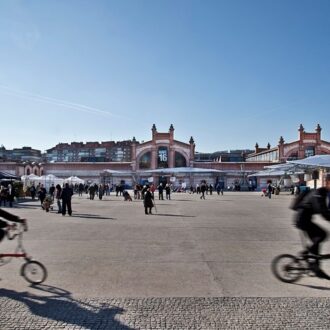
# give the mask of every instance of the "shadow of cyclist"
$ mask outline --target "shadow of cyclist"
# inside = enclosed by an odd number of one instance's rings
[[[328,287],[323,286],[311,285],[296,283],[292,283],[295,285],[309,288],[317,290],[330,291],[330,288]]]
[[[38,289],[46,293],[51,293],[51,296],[47,296],[32,294],[28,292],[19,292],[7,289],[0,288],[0,303],[3,298],[8,298],[25,304],[33,315],[43,318],[55,321],[54,326],[59,327],[68,324],[91,329],[107,329],[130,330],[134,329],[121,323],[115,319],[116,315],[122,314],[125,311],[121,308],[116,306],[110,306],[106,303],[96,303],[92,304],[77,300],[72,297],[70,292],[54,287],[38,285],[32,287]],[[36,324],[38,323],[35,318],[31,318],[31,323]],[[24,325],[28,325],[28,318],[24,318]],[[50,321],[50,326],[52,326]]]

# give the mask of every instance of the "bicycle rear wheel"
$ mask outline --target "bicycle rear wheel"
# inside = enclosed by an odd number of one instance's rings
[[[46,280],[47,276],[47,271],[45,267],[42,263],[33,260],[29,260],[24,264],[23,265],[21,269],[21,274],[29,283],[34,284],[40,284],[44,282]]]
[[[281,281],[287,283],[291,283],[295,282],[301,278],[305,270],[301,261],[296,257],[292,255],[287,254],[283,254],[278,256],[273,259],[271,266],[272,271],[275,277]]]

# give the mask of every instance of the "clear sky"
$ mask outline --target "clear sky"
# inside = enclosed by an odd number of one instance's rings
[[[1,114],[0,143],[8,149],[25,146],[43,150],[53,147],[60,142],[125,140],[135,136],[138,141],[151,140],[151,127],[154,122],[158,130],[167,132],[172,123],[175,129],[175,139],[185,142],[193,135],[197,151],[210,152],[219,150],[253,148],[257,141],[261,147],[269,143],[274,147],[282,134],[286,142],[298,139],[298,128],[301,122],[307,131],[313,131],[318,123],[322,126],[322,138],[330,141],[330,0],[173,0],[20,0],[1,0],[0,5],[0,108]]]

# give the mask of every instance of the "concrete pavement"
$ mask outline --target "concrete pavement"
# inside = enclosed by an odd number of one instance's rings
[[[207,195],[205,201],[195,194],[172,194],[172,201],[158,201],[156,192],[157,214],[145,216],[142,201],[124,202],[122,197],[111,196],[101,200],[89,201],[86,196],[74,196],[72,217],[41,211],[37,202],[28,201],[13,209],[15,213],[29,219],[29,228],[24,241],[27,251],[48,268],[49,276],[44,286],[34,288],[29,286],[22,277],[18,276],[21,261],[15,260],[0,268],[0,301],[3,306],[18,306],[24,315],[43,321],[46,316],[46,309],[38,314],[37,306],[44,304],[61,306],[60,302],[76,309],[80,308],[83,314],[88,303],[92,301],[98,306],[103,301],[108,307],[114,306],[106,326],[97,321],[105,318],[99,318],[100,306],[96,314],[84,315],[89,321],[96,315],[96,323],[99,328],[108,328],[111,320],[115,321],[118,316],[121,322],[112,324],[111,328],[126,326],[139,329],[190,329],[245,328],[255,328],[251,322],[244,325],[244,318],[233,319],[232,328],[229,321],[235,311],[244,311],[247,300],[251,306],[251,313],[255,312],[254,325],[267,325],[271,318],[257,318],[259,312],[268,310],[276,305],[284,316],[288,307],[297,312],[296,325],[302,308],[313,305],[313,311],[325,312],[324,307],[319,310],[318,305],[330,307],[330,282],[312,277],[307,277],[292,285],[281,283],[270,273],[270,262],[277,255],[283,253],[294,253],[302,249],[298,232],[292,225],[293,213],[288,209],[292,196],[281,194],[270,199],[262,197],[260,193],[236,192],[225,192],[224,196]],[[49,327],[88,328],[87,324],[66,318],[66,322],[51,315]],[[15,242],[1,242],[1,251],[10,249]],[[0,321],[9,313],[14,321],[15,317],[8,309],[0,311]],[[229,302],[234,310],[224,313],[222,307]],[[221,312],[229,317],[225,323],[219,323]],[[164,306],[173,312],[161,316],[160,310],[164,310]],[[322,318],[319,328],[328,325],[328,319]],[[191,315],[180,320],[178,310],[182,310],[182,315]],[[209,323],[203,323],[198,315],[203,315]],[[40,304],[32,307],[30,302],[39,300]],[[142,323],[141,316],[145,311],[148,316]],[[324,269],[330,273],[329,265],[324,264]],[[194,305],[194,313],[186,312]],[[330,250],[329,243],[325,243],[325,249]],[[0,323],[0,328],[6,329],[6,325]],[[170,315],[177,312],[172,321]],[[288,321],[283,326],[290,328]],[[208,302],[199,306],[199,302]],[[274,315],[273,321],[279,319]],[[194,320],[194,328],[190,323]]]

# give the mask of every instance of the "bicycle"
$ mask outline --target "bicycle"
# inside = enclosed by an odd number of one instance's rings
[[[315,265],[319,263],[320,261],[330,259],[330,254],[315,255],[308,252],[307,246],[304,242],[304,238],[302,236],[302,245],[306,247],[304,250],[296,255],[286,254],[282,254],[276,257],[272,260],[271,267],[272,272],[276,278],[283,282],[288,283],[293,283],[299,280],[303,275],[311,276],[315,276]]]
[[[32,284],[41,284],[46,280],[47,276],[47,270],[45,266],[40,262],[33,259],[27,253],[23,246],[23,232],[28,230],[26,224],[22,224],[20,223],[18,227],[16,224],[10,226],[6,233],[6,235],[9,240],[14,240],[17,236],[18,243],[16,249],[14,253],[0,253],[0,267],[10,262],[14,258],[24,258],[25,262],[22,266],[20,271],[20,275],[24,277],[26,281]],[[12,234],[9,232],[17,230]]]

